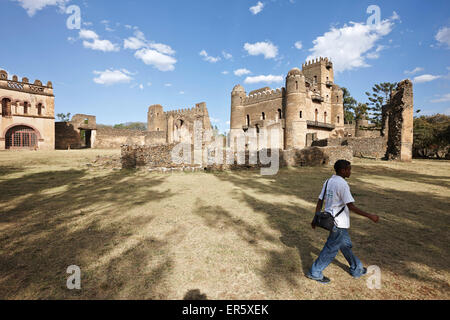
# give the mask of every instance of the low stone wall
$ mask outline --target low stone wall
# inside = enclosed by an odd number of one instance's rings
[[[260,158],[261,153],[251,154],[248,150],[244,154],[244,158],[240,159],[241,155],[227,148],[221,149],[221,153],[216,157],[216,150],[212,148],[200,150],[194,150],[192,145],[186,147],[190,148],[191,158],[188,158],[188,163],[181,164],[174,163],[172,159],[172,153],[177,144],[171,144],[169,145],[139,146],[133,145],[124,145],[121,149],[121,154],[122,168],[136,168],[143,167],[149,169],[161,168],[168,169],[177,169],[189,171],[194,168],[203,168],[206,170],[237,170],[241,169],[270,167],[272,164],[266,164],[273,154],[276,158],[274,152],[278,151],[279,167],[294,166],[310,166],[333,165],[337,160],[344,159],[349,161],[353,161],[353,151],[351,147],[345,146],[312,147],[303,149],[281,150],[274,150],[268,149],[261,151],[265,159]],[[193,160],[197,152],[197,156],[201,159],[201,164],[195,164]],[[218,162],[216,159],[222,159]]]
[[[314,141],[313,146],[321,147],[332,146],[347,146],[351,148],[353,153],[353,157],[380,159],[384,158],[386,151],[387,146],[386,141],[383,137],[379,137],[375,138],[333,138],[322,140]]]
[[[122,145],[139,145],[162,144],[166,142],[165,132],[150,132],[138,130],[125,129],[103,128],[98,128],[95,146],[96,149],[120,149]]]

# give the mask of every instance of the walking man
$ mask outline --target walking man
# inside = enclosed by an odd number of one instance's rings
[[[350,227],[350,211],[362,216],[366,217],[376,223],[379,221],[379,217],[365,212],[361,210],[354,205],[355,201],[351,194],[349,186],[345,179],[351,177],[351,163],[345,160],[338,160],[334,167],[336,173],[325,183],[318,201],[316,209],[316,215],[322,210],[324,200],[325,202],[325,212],[331,213],[335,219],[335,225],[325,245],[318,258],[312,266],[307,276],[309,278],[317,281],[321,283],[329,283],[331,280],[323,275],[322,273],[335,258],[340,249],[350,266],[349,273],[355,278],[359,278],[367,273],[367,269],[363,267],[362,262],[352,253],[352,243],[348,230]],[[315,220],[312,223],[312,228],[316,229]],[[337,216],[340,211],[342,213]]]

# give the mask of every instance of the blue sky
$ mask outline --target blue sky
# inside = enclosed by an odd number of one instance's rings
[[[57,113],[83,113],[96,115],[99,123],[112,124],[134,121],[146,122],[147,108],[153,104],[161,104],[168,110],[191,107],[202,101],[206,101],[213,123],[223,131],[229,127],[230,93],[234,85],[241,83],[248,91],[267,86],[275,88],[284,86],[284,77],[291,68],[300,67],[306,59],[317,56],[330,57],[336,66],[335,82],[342,87],[347,87],[358,101],[366,102],[365,93],[376,83],[411,78],[415,84],[415,105],[422,110],[422,114],[450,113],[450,1],[326,1],[320,2],[293,0],[208,0],[186,1],[174,0],[154,1],[134,0],[130,1],[86,0],[0,0],[0,11],[4,17],[0,34],[2,45],[0,52],[0,68],[7,70],[10,75],[53,82],[55,92]],[[67,20],[72,16],[65,12],[70,5],[79,6],[81,19],[80,29],[68,29]],[[377,11],[366,12],[371,4],[380,8],[380,18],[375,27],[367,19]]]

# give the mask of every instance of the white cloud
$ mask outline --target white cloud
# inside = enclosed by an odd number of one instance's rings
[[[198,54],[203,57],[204,57],[204,60],[211,63],[215,63],[221,60],[221,58],[219,57],[213,57],[208,55],[208,53],[204,50],[203,50]]]
[[[184,91],[180,91],[179,93],[180,95],[184,95],[186,93]]]
[[[167,83],[163,86],[170,87],[172,87],[172,84],[171,83]]]
[[[145,64],[150,65],[161,71],[172,71],[176,68],[174,66],[178,60],[168,55],[166,55],[155,50],[146,48],[143,48],[135,53],[135,57],[143,61]]]
[[[420,72],[424,71],[424,68],[420,67],[416,67],[416,68],[410,71],[407,70],[403,73],[412,75],[417,73]]]
[[[275,45],[268,41],[266,42],[258,42],[253,44],[247,43],[244,44],[244,48],[248,53],[248,54],[253,56],[260,55],[264,55],[265,59],[269,59],[274,58],[278,55],[278,49]]]
[[[90,30],[82,29],[79,33],[80,39],[84,39],[83,44],[84,47],[89,49],[101,51],[106,52],[111,52],[118,51],[121,49],[115,44],[114,44],[108,40],[101,40],[97,34],[94,31]]]
[[[299,49],[300,51],[303,47],[303,45],[301,41],[297,41],[295,44],[295,48]]]
[[[422,83],[429,82],[433,81],[442,77],[443,76],[435,75],[426,74],[424,75],[418,76],[413,79],[413,82],[416,83]]]
[[[120,83],[129,83],[133,78],[131,77],[131,73],[125,69],[120,70],[116,70],[110,69],[112,70],[98,71],[94,71],[93,73],[99,76],[93,79],[96,84],[109,85]]]
[[[445,94],[441,96],[441,98],[433,100],[430,101],[433,103],[450,102],[450,93],[446,94]]]
[[[230,73],[228,71],[224,71],[223,70],[222,74],[226,75]]]
[[[232,59],[233,56],[230,54],[224,51],[222,51],[222,54],[225,59],[228,60]]]
[[[135,37],[130,37],[124,40],[124,48],[126,49],[137,50],[142,48],[146,46],[146,43],[140,39],[139,39]]]
[[[446,44],[450,49],[450,28],[448,27],[444,27],[440,29],[436,35],[435,38],[440,44]]]
[[[222,121],[219,119],[215,119],[217,118],[210,117],[211,124],[212,123],[219,123]]]
[[[173,55],[176,53],[169,45],[158,43],[153,42],[147,40],[143,32],[137,29],[134,33],[134,37],[130,37],[124,40],[124,49],[138,50],[142,48],[146,48],[153,49],[163,54],[169,55]]]
[[[250,70],[243,68],[242,69],[238,69],[234,71],[234,74],[237,76],[242,76],[248,74],[252,73],[251,72]]]
[[[254,6],[250,7],[249,10],[251,11],[253,15],[256,15],[262,11],[264,7],[264,4],[262,2],[258,1],[258,3]]]
[[[330,31],[326,32],[323,36],[318,37],[313,41],[314,47],[310,49],[311,55],[306,58],[310,60],[320,57],[329,57],[333,61],[335,71],[340,72],[369,66],[366,61],[367,58],[371,59],[375,59],[379,57],[379,52],[385,48],[384,46],[378,46],[374,52],[373,49],[377,42],[392,31],[394,24],[391,19],[386,19],[375,25],[368,25],[364,23],[360,23],[350,22],[350,26],[346,24],[341,28],[332,27]]]
[[[268,75],[261,75],[259,76],[251,77],[247,77],[244,82],[244,83],[248,84],[263,83],[283,82],[283,78],[282,76]]]
[[[70,0],[14,0],[17,2],[27,11],[27,13],[30,17],[34,16],[36,12],[41,10],[45,8],[47,6],[58,6],[63,9],[65,6]]]
[[[396,20],[400,20],[400,16],[398,15],[396,11],[393,11],[393,13],[390,19],[393,21]]]

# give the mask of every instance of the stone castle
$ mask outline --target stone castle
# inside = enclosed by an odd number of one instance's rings
[[[300,149],[311,146],[312,141],[319,139],[326,139],[343,131],[344,125],[343,93],[339,86],[334,83],[334,74],[332,62],[326,58],[320,58],[303,64],[302,69],[294,68],[287,74],[285,87],[274,91],[267,87],[253,91],[247,95],[244,88],[240,85],[235,86],[231,95],[231,118],[230,133],[231,141],[239,134],[253,128],[258,132],[262,130],[278,129],[280,139],[279,144],[282,149]]]
[[[195,105],[194,108],[183,109],[165,112],[163,106],[159,105],[153,105],[149,107],[148,116],[148,123],[147,130],[153,134],[155,138],[153,141],[147,141],[151,144],[157,144],[166,143],[170,144],[180,142],[191,143],[194,130],[194,125],[195,121],[201,121],[203,130],[211,130],[211,125],[206,103],[202,102]]]
[[[1,103],[0,126],[0,150],[8,149],[8,150],[28,148],[29,149],[36,149],[51,150],[55,148],[55,119],[53,86],[50,81],[44,86],[40,80],[36,80],[31,84],[26,76],[20,81],[15,74],[10,80],[7,72],[0,69],[0,99]]]

